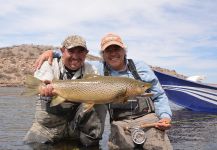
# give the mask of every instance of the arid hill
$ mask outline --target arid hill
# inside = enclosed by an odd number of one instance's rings
[[[10,47],[4,47],[0,48],[0,86],[21,86],[24,84],[25,76],[29,74],[33,74],[34,68],[34,63],[36,59],[40,54],[46,50],[52,49],[56,48],[52,46],[34,45],[28,45],[24,44],[22,45],[18,45]],[[164,72],[181,77],[185,78],[185,76],[177,74],[174,70],[170,71],[172,70],[165,69],[158,67],[151,67],[154,69],[159,71]],[[87,59],[90,60],[98,60],[101,58],[92,55],[88,55]]]

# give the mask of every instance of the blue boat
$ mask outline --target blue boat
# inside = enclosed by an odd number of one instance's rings
[[[169,99],[170,100],[180,106],[190,109],[194,111],[208,112],[217,113],[217,87],[206,84],[190,81],[183,79],[170,75],[156,71],[154,71],[155,74],[158,78]]]

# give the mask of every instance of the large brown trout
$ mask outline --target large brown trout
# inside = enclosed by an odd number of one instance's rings
[[[143,94],[143,96],[152,96],[152,94],[145,93],[145,91],[151,87],[151,85],[152,84],[125,77],[100,76],[98,75],[86,75],[83,79],[71,80],[60,80],[54,81],[51,83],[54,89],[54,93],[57,95],[53,97],[51,102],[51,106],[55,106],[65,101],[84,103],[86,103],[86,109],[90,109],[94,104],[98,104],[117,103],[125,102],[127,101],[129,97],[131,97]],[[39,81],[33,81],[38,79],[37,79],[33,77],[27,79],[27,87],[28,87],[33,90],[37,90],[39,85],[38,86]]]

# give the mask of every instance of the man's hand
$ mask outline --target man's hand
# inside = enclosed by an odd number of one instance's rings
[[[40,55],[38,59],[35,61],[34,68],[35,70],[40,69],[40,68],[44,61],[48,60],[48,62],[51,66],[53,59],[53,51],[52,50],[48,50],[46,51]]]
[[[42,96],[46,96],[51,97],[55,95],[54,90],[53,92],[54,89],[52,85],[53,84],[49,84],[52,82],[46,80],[46,81],[43,82],[47,85],[41,86],[39,89],[41,97]]]
[[[158,121],[155,125],[155,127],[161,130],[163,130],[163,131],[168,129],[171,128],[171,119],[167,118],[162,118],[162,119]]]

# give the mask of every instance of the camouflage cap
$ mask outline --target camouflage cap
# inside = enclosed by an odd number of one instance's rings
[[[101,43],[101,51],[104,51],[108,46],[113,45],[117,45],[123,48],[125,48],[124,44],[123,44],[122,40],[119,35],[112,33],[110,33],[106,35],[102,38]]]
[[[88,51],[86,45],[86,41],[81,36],[75,35],[71,35],[73,36],[69,36],[63,41],[62,46],[66,48],[67,49],[69,49],[80,46],[84,48],[84,49]]]

